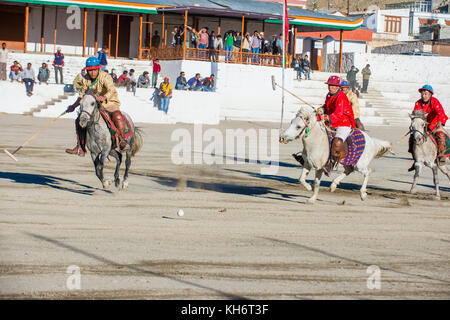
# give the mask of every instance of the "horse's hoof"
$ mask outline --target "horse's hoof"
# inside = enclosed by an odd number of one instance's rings
[[[308,205],[309,204],[315,204],[316,199],[310,198],[307,200]]]
[[[120,187],[120,179],[116,179],[118,180],[115,180],[115,187],[118,188]]]
[[[335,184],[331,184],[330,188],[330,192],[335,192],[335,191],[337,187],[337,185]]]
[[[441,200],[441,197],[439,196],[434,196],[434,200]]]
[[[367,197],[367,193],[365,192],[363,193],[361,193],[361,200],[364,201]]]
[[[305,188],[307,191],[312,191],[312,188],[310,184],[304,183],[306,184],[302,184]]]
[[[103,181],[102,184],[104,189],[108,189],[111,183],[111,181],[107,180]]]
[[[416,194],[417,193],[415,189],[411,189],[410,192],[410,194]]]
[[[128,181],[123,181],[122,185],[122,189],[127,189],[129,184]]]

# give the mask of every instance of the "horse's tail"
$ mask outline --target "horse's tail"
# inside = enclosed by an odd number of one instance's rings
[[[386,141],[374,138],[372,138],[373,142],[374,142],[375,152],[375,158],[377,158],[382,156],[387,152],[391,152],[392,154],[392,144],[390,141]]]
[[[132,146],[132,151],[131,156],[134,157],[137,152],[142,148],[143,142],[143,130],[138,127],[134,127],[135,130],[134,135],[135,133],[133,148]]]

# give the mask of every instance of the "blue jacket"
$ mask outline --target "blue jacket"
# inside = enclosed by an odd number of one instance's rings
[[[200,80],[198,80],[194,77],[192,77],[187,83],[190,87],[194,87],[201,86],[202,84]]]
[[[60,66],[64,67],[64,55],[61,53],[57,53],[59,52],[55,53],[55,60],[54,58],[53,66]]]
[[[100,65],[104,65],[103,66],[107,65],[107,56],[106,52],[102,52],[101,50],[99,51],[98,52],[98,59],[100,63]]]

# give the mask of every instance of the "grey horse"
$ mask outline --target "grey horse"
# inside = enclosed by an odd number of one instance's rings
[[[128,188],[128,173],[131,163],[131,158],[141,149],[143,142],[142,131],[137,127],[135,127],[129,115],[122,111],[123,116],[127,119],[131,127],[132,135],[127,140],[130,147],[128,151],[126,151],[125,170],[122,184],[120,183],[119,172],[122,159],[122,153],[112,149],[112,141],[110,132],[105,121],[101,115],[99,109],[94,92],[88,91],[83,97],[80,102],[80,126],[87,129],[86,145],[90,152],[95,167],[96,175],[102,183],[104,190],[110,186],[111,181],[105,179],[103,173],[104,161],[110,155],[116,159],[116,166],[114,175],[116,187],[124,189]]]
[[[437,158],[437,147],[431,139],[426,131],[426,128],[428,124],[425,119],[425,114],[420,111],[410,115],[411,120],[410,131],[414,139],[413,150],[413,157],[415,161],[415,173],[413,182],[410,193],[415,194],[417,184],[421,171],[424,166],[427,166],[431,168],[433,173],[433,179],[436,189],[435,198],[440,199],[439,183],[438,176],[438,167],[450,180],[450,173],[445,164],[440,166],[436,160]]]

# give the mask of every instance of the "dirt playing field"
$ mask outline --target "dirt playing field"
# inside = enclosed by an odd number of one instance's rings
[[[299,149],[299,142],[280,146],[280,167],[277,175],[260,175],[261,164],[253,163],[218,165],[174,165],[171,160],[171,150],[177,143],[171,141],[171,133],[177,128],[193,129],[193,125],[140,125],[145,132],[144,147],[133,160],[128,191],[118,191],[114,186],[105,191],[95,175],[90,156],[82,158],[66,154],[63,149],[74,146],[73,120],[61,119],[17,154],[19,162],[14,162],[1,150],[0,162],[0,298],[139,299],[378,299],[450,299],[450,182],[440,173],[442,201],[435,201],[431,170],[426,168],[419,182],[419,195],[408,194],[414,174],[406,172],[412,162],[407,152],[406,138],[396,149],[396,155],[389,155],[373,161],[367,201],[361,202],[358,190],[363,177],[356,173],[348,177],[333,195],[327,189],[332,178],[324,178],[316,205],[304,204],[311,194],[298,184],[300,169],[290,155]],[[12,151],[51,120],[0,113],[0,147]],[[370,127],[370,135],[396,142],[408,128]],[[277,124],[226,121],[215,127],[223,131],[227,128],[278,128]],[[104,173],[112,178],[114,162],[109,162]],[[176,216],[179,208],[184,210],[184,217]],[[80,270],[79,278],[72,274],[70,270]],[[80,278],[80,289],[74,288]]]

